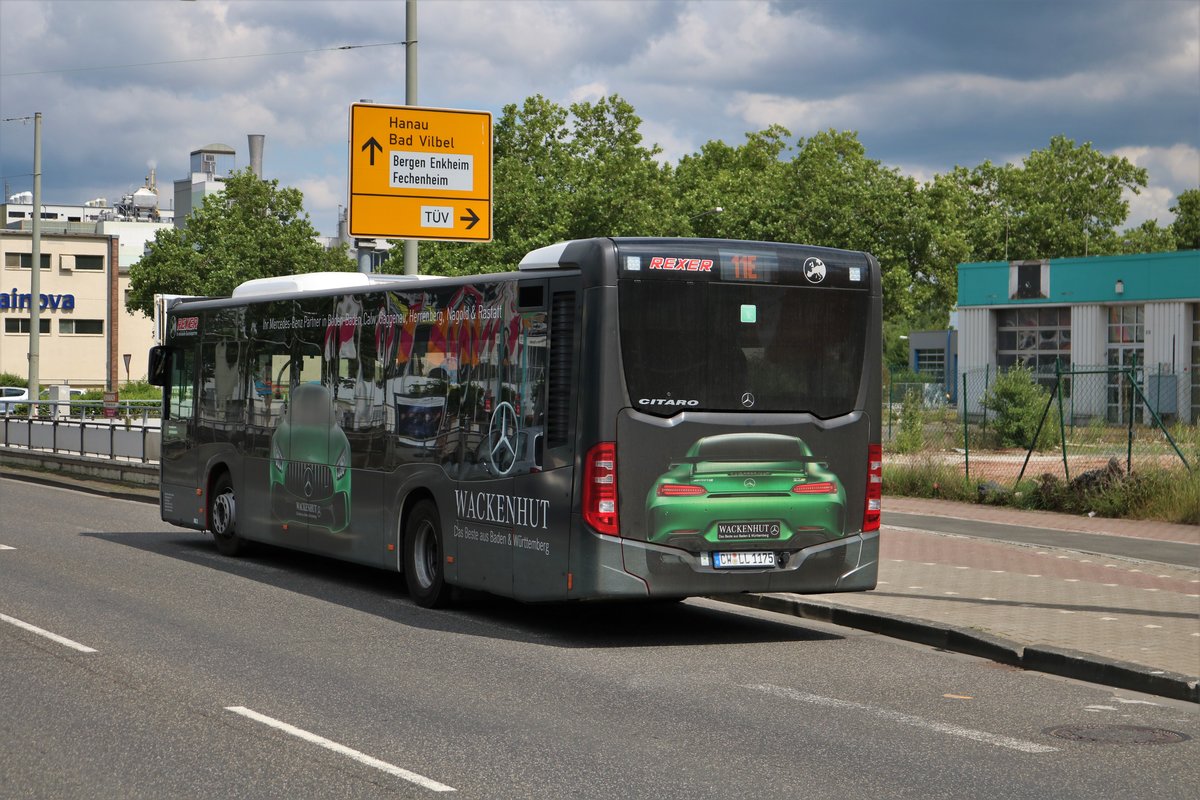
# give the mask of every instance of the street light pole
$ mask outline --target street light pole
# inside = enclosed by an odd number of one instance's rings
[[[40,361],[40,296],[41,214],[41,130],[42,116],[41,112],[35,112],[34,120],[33,208],[30,289],[30,321],[28,363],[28,388],[31,413],[35,413],[36,404],[40,397],[39,371]]]

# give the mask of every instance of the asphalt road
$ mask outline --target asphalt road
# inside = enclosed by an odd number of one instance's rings
[[[1192,797],[1200,779],[1200,722],[1195,705],[1084,684],[838,627],[702,600],[673,605],[523,605],[481,596],[468,596],[456,611],[427,611],[410,603],[395,575],[267,548],[237,561],[221,558],[205,536],[163,525],[153,506],[0,479],[0,798],[290,798],[427,797],[452,788],[456,796],[490,798],[998,798]],[[1136,745],[1072,741],[1047,732],[1062,725],[1086,730],[1099,738],[1184,735],[1187,742]]]

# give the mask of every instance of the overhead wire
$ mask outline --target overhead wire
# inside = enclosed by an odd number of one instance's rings
[[[348,45],[323,48],[267,53],[219,56],[112,65],[76,67],[33,71],[0,73],[0,78],[105,70],[135,68],[180,64],[267,57],[337,51],[404,45],[409,43],[404,41]]]

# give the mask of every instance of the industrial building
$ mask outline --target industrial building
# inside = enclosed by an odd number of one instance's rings
[[[958,265],[958,371],[967,374],[991,374],[1020,364],[1048,378],[1057,368],[1096,372],[1095,376],[1076,376],[1069,411],[1074,421],[1100,420],[1125,422],[1129,407],[1140,422],[1151,408],[1165,421],[1200,422],[1200,250],[1161,253],[1054,259],[1036,261],[967,263]],[[1134,370],[1139,374],[1147,400],[1132,402],[1119,389],[1116,370]],[[979,413],[985,383],[968,381],[965,396],[960,396],[968,414]],[[1099,391],[1083,391],[1085,382],[1100,381]]]

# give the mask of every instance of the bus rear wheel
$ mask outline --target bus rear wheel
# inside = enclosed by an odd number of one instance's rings
[[[419,605],[426,608],[436,608],[448,605],[451,589],[444,579],[442,540],[439,517],[436,505],[428,500],[420,500],[414,507],[406,519],[404,530],[404,568],[406,584],[411,598]]]
[[[223,472],[214,483],[209,502],[208,514],[209,528],[213,535],[216,546],[220,553],[227,556],[237,556],[245,550],[246,543],[237,532],[237,504],[231,478],[227,472]]]

